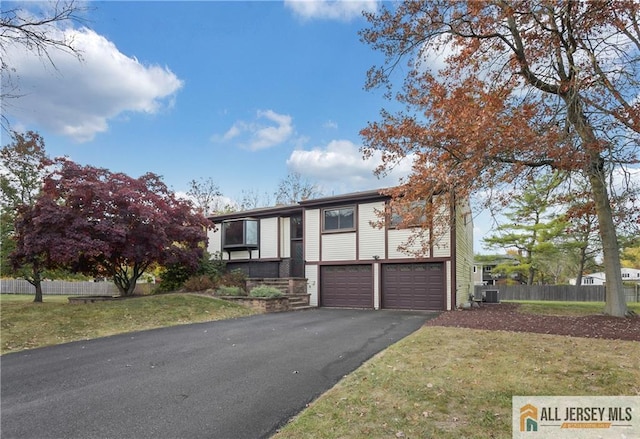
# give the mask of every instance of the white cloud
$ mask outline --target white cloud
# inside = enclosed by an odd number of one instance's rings
[[[259,110],[256,115],[256,119],[250,122],[244,121],[237,121],[221,136],[213,136],[213,141],[228,141],[237,139],[239,146],[255,151],[272,147],[283,143],[291,139],[294,133],[294,129],[291,116],[277,113],[272,110]]]
[[[305,20],[318,19],[324,19],[344,21],[349,21],[355,18],[362,16],[363,11],[370,12],[375,12],[378,6],[379,0],[285,0],[285,6],[289,8],[298,16]]]
[[[334,121],[330,120],[328,120],[323,124],[323,128],[328,129],[338,129],[338,123]]]
[[[13,99],[9,108],[9,117],[19,124],[40,126],[81,142],[92,140],[97,133],[108,131],[108,121],[126,112],[153,114],[172,105],[175,94],[184,83],[166,67],[142,64],[136,59],[123,55],[111,41],[89,29],[82,29],[51,30],[72,42],[82,57],[82,61],[65,52],[53,49],[48,52],[55,69],[43,59],[18,47],[7,47],[6,59],[16,70],[13,75],[18,81],[20,98]],[[3,86],[6,79],[3,75]]]
[[[348,140],[333,140],[323,147],[317,147],[310,150],[294,150],[287,161],[289,169],[319,183],[325,191],[333,191],[339,193],[387,187],[396,185],[411,172],[411,165],[413,161],[410,157],[405,159],[386,176],[379,178],[374,175],[374,171],[381,162],[381,157],[378,152],[368,159],[364,159],[359,146]]]

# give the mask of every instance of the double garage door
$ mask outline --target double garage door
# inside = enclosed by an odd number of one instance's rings
[[[382,264],[381,269],[381,307],[389,309],[406,309],[443,310],[445,306],[445,282],[444,263],[407,263],[405,264]],[[327,266],[321,267],[321,306],[332,307],[374,308],[373,291],[374,278],[371,265],[345,265],[343,266]]]

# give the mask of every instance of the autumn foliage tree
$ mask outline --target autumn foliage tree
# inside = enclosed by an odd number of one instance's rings
[[[480,192],[499,193],[508,198],[511,189],[531,179],[533,174],[551,169],[585,175],[598,219],[607,281],[605,313],[623,317],[627,312],[622,285],[618,245],[612,211],[610,185],[613,168],[638,162],[640,123],[639,79],[640,29],[638,22],[639,2],[622,0],[614,2],[564,0],[555,2],[509,0],[467,1],[431,0],[386,4],[379,12],[367,15],[370,26],[362,32],[362,39],[385,56],[384,65],[370,69],[367,86],[371,88],[386,85],[390,94],[403,108],[398,111],[382,111],[381,120],[371,123],[363,131],[365,156],[381,150],[384,161],[380,173],[407,157],[414,161],[413,173],[402,185],[390,192],[396,202],[429,198],[433,192],[447,186],[463,197]],[[407,60],[401,87],[393,87],[402,60]]]
[[[207,220],[202,215],[193,213],[191,202],[178,199],[156,175],[149,173],[136,179],[121,173],[113,173],[105,169],[79,165],[69,160],[60,160],[60,168],[45,178],[42,194],[33,207],[22,209],[16,224],[17,248],[13,256],[17,263],[35,258],[48,266],[65,266],[82,273],[112,278],[122,296],[133,295],[137,279],[154,263],[165,265],[180,263],[192,269],[197,268],[204,250]]]
[[[14,267],[10,259],[10,254],[16,249],[14,224],[19,211],[25,211],[33,205],[41,191],[43,179],[51,162],[46,153],[44,140],[37,132],[29,131],[25,133],[12,132],[12,142],[2,147],[0,151],[0,165],[2,170],[0,177],[0,272],[3,276],[12,275],[23,278],[34,286],[35,292],[34,302],[42,302],[42,294],[41,281],[45,268],[38,257],[25,261],[19,267]]]

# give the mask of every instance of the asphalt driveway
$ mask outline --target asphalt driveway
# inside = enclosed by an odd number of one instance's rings
[[[413,332],[436,313],[400,311],[380,311],[317,309],[308,311],[261,315],[246,318],[154,330],[9,354],[1,356],[1,438],[254,438],[267,437],[311,401],[376,353]]]

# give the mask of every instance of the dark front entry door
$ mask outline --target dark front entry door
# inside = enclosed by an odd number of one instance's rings
[[[290,277],[305,277],[305,268],[303,244],[303,220],[302,213],[297,214],[293,214],[290,218],[290,239],[291,243],[290,250],[291,261],[290,262]]]
[[[304,270],[303,245],[303,240],[291,240],[291,262],[290,273],[291,277],[304,277]]]

